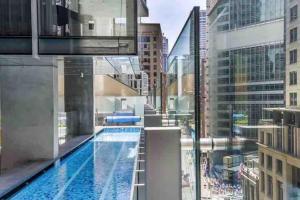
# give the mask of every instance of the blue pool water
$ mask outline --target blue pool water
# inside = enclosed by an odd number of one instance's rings
[[[105,129],[91,140],[77,150],[69,156],[40,176],[13,196],[11,199],[18,200],[47,200],[51,199],[60,200],[92,199],[103,200],[130,200],[134,168],[137,152],[137,147],[140,133],[140,129],[136,128],[114,128],[112,129]]]

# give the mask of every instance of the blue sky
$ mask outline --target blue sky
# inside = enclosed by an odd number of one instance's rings
[[[206,0],[147,0],[149,11],[150,17],[143,19],[143,22],[152,23],[161,23],[162,30],[169,40],[169,51],[172,47],[177,38],[193,7],[194,6],[200,6],[201,9],[205,9]]]

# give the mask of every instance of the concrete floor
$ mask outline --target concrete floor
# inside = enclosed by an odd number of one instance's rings
[[[6,194],[12,190],[28,180],[36,174],[46,168],[54,162],[56,160],[48,160],[46,161],[39,161],[24,163],[23,165],[13,169],[5,171],[0,174],[0,197]],[[85,135],[83,136],[79,136],[71,139],[66,143],[61,146],[60,146],[58,159],[65,155],[80,144],[86,140],[90,137],[92,136],[89,135]]]

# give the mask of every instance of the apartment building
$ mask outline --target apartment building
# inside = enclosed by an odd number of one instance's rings
[[[144,24],[140,24],[138,32],[139,46],[140,44],[139,48],[140,52],[139,52],[141,67],[142,65],[142,70],[146,72],[148,74],[149,80],[149,89],[151,90],[159,84],[157,81],[160,76],[161,73],[163,68],[163,37],[161,28],[160,24],[148,24],[142,23]]]
[[[260,124],[269,124],[270,127],[259,128],[259,148],[258,150],[260,158],[260,179],[259,183],[260,187],[259,195],[260,199],[276,199],[280,200],[287,199],[300,199],[300,149],[299,136],[300,120],[299,97],[299,85],[297,82],[300,73],[298,65],[299,61],[299,57],[298,52],[300,48],[299,44],[298,33],[300,22],[298,17],[300,1],[298,0],[293,0],[289,1],[286,1],[285,19],[286,47],[286,62],[285,85],[286,108],[271,109],[267,109],[273,116],[269,122],[263,121]]]

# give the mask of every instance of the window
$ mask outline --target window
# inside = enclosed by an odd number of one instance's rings
[[[150,42],[150,37],[148,36],[141,36],[140,40],[142,41],[140,42]]]
[[[0,12],[1,21],[0,24],[0,35],[3,36],[31,36],[31,1],[29,0],[24,0],[20,1],[1,1]]]
[[[290,106],[297,106],[297,93],[290,93]]]
[[[148,44],[144,44],[144,48],[148,48]]]
[[[150,56],[150,51],[144,51],[144,55],[146,56]]]
[[[283,193],[283,184],[279,181],[277,181],[277,199],[279,200],[283,200],[284,199],[283,196],[284,196]]]
[[[88,25],[89,29],[90,30],[94,30],[94,21],[90,21]]]
[[[137,81],[134,81],[134,88],[137,88]]]
[[[293,166],[292,169],[292,186],[295,188],[300,188],[300,169],[296,167]]]
[[[290,43],[297,41],[297,27],[292,29],[290,31]]]
[[[260,143],[263,144],[264,144],[264,132],[262,130],[260,133]]]
[[[260,183],[261,192],[263,192],[264,194],[265,190],[265,176],[264,172],[261,172],[261,185]]]
[[[127,110],[127,105],[128,107],[127,103],[127,99],[126,98],[122,98],[121,101],[121,106],[122,110]]]
[[[272,157],[268,155],[267,158],[267,169],[272,170]]]
[[[280,160],[276,160],[276,173],[280,175],[282,175],[282,161]]]
[[[273,145],[272,138],[272,134],[271,133],[267,133],[267,146],[272,147]]]
[[[283,144],[282,133],[282,129],[278,129],[276,130],[277,140],[277,148],[278,150],[282,150]]]
[[[153,58],[153,62],[157,62],[157,58]]]
[[[297,62],[297,49],[293,49],[295,50],[291,50],[290,53],[290,64],[293,64]]]
[[[290,8],[290,21],[293,21],[297,19],[298,7],[296,4],[294,7]]]
[[[150,70],[150,66],[148,65],[144,65],[143,69],[144,67],[144,70]]]
[[[157,54],[156,50],[155,52],[154,50],[153,55],[156,56]]]
[[[272,181],[273,181],[271,176],[268,175],[267,178],[267,195],[272,198],[273,194],[273,186]]]
[[[296,85],[297,83],[297,73],[298,72],[294,71],[289,73],[290,79],[290,85]]]
[[[261,153],[260,156],[260,163],[263,168],[264,166],[264,153]]]
[[[154,35],[153,40],[153,41],[157,41],[157,39]]]

